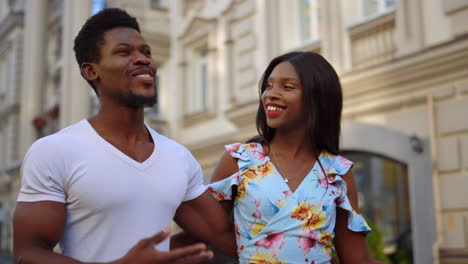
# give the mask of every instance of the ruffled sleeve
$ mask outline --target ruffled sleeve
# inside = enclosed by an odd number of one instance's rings
[[[363,217],[352,208],[351,204],[347,195],[347,188],[346,183],[343,179],[342,176],[348,172],[351,167],[352,169],[353,163],[345,158],[340,156],[336,156],[330,168],[327,172],[327,179],[329,183],[335,184],[338,188],[341,194],[336,201],[337,206],[348,211],[348,229],[349,229],[355,232],[363,232],[367,235],[371,232],[370,228]]]
[[[249,166],[254,165],[260,164],[265,161],[266,156],[261,145],[257,143],[249,143],[245,144],[237,143],[233,143],[235,144],[225,145],[226,150],[231,156],[237,160],[239,171],[227,178],[210,184],[208,185],[208,189],[213,196],[219,201],[226,200],[233,200],[232,193],[233,186],[238,186],[241,180],[241,176],[242,172],[249,170]]]
[[[245,169],[250,165],[257,159],[261,159],[263,155],[258,155],[259,153],[263,153],[263,151],[260,145],[256,143],[243,144],[239,143],[233,143],[235,144],[226,145],[225,147],[228,152],[232,157],[237,159],[238,161],[238,166],[240,171],[244,170]]]
[[[233,199],[232,194],[233,185],[234,186],[238,186],[239,176],[238,172],[229,177],[219,181],[209,184],[207,189],[216,200],[220,201],[231,200]]]

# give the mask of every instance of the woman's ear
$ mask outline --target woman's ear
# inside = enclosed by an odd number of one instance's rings
[[[95,81],[98,77],[98,75],[94,68],[94,65],[91,63],[83,63],[81,66],[81,70],[82,74],[86,80],[91,81]]]

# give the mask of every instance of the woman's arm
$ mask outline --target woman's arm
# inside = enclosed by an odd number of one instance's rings
[[[335,230],[335,236],[334,243],[341,264],[384,264],[381,262],[371,258],[367,245],[366,236],[360,232],[355,232],[349,229],[348,228],[348,211],[341,208],[337,208],[337,216]],[[347,195],[354,210],[358,209],[357,189],[353,172],[350,169],[346,174],[342,176],[347,185]]]

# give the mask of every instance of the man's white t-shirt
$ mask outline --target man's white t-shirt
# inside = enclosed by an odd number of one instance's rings
[[[105,262],[120,258],[141,239],[155,234],[170,224],[180,203],[196,198],[204,192],[206,187],[203,185],[201,169],[198,163],[186,148],[148,128],[155,144],[153,152],[149,158],[141,163],[130,158],[98,135],[86,119],[57,133],[40,139],[33,144],[26,154],[21,170],[22,180],[22,187],[18,198],[18,202],[53,201],[64,203],[66,207],[66,223],[64,232],[59,244],[63,254],[81,261]],[[161,250],[168,250],[169,242],[167,240],[157,246]]]

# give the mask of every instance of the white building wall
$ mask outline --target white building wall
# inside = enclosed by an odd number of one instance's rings
[[[441,263],[455,263],[468,254],[466,227],[468,223],[468,205],[465,201],[463,187],[468,177],[468,129],[466,117],[468,101],[468,4],[467,0],[397,1],[395,9],[369,18],[364,18],[360,6],[363,0],[329,0],[321,6],[324,34],[319,40],[301,43],[297,38],[297,21],[292,20],[297,14],[296,1],[274,0],[224,0],[220,1],[186,0],[165,1],[165,7],[153,9],[144,1],[137,3],[128,0],[110,1],[113,6],[125,7],[143,23],[143,32],[157,54],[156,60],[163,64],[159,115],[148,115],[153,125],[163,127],[168,135],[188,146],[202,165],[207,179],[223,150],[223,144],[245,140],[256,134],[254,123],[258,100],[257,83],[270,58],[291,50],[307,50],[322,53],[337,68],[342,81],[344,93],[344,119],[385,127],[409,135],[415,135],[432,142],[433,172],[434,186],[434,198],[435,215],[437,226]],[[18,162],[38,135],[30,121],[47,110],[44,105],[53,105],[55,95],[62,107],[60,127],[70,124],[86,116],[90,112],[90,89],[81,79],[70,46],[74,36],[89,12],[90,2],[31,0],[11,1],[17,10],[24,10],[24,27],[19,27],[9,34],[14,72],[8,102],[0,104],[0,158],[3,162],[2,173],[13,179],[10,192],[14,198],[19,187]],[[190,56],[199,43],[208,44],[209,79],[207,107],[198,113],[188,111],[186,98],[195,79],[190,71],[195,59]],[[51,80],[42,67],[51,59],[44,57],[50,47],[49,41],[54,37],[47,26],[50,5],[59,5],[63,30],[62,57],[59,61],[62,72],[59,94],[48,88]],[[0,18],[5,18],[7,9],[0,8]],[[165,23],[169,26],[153,31]],[[0,31],[5,20],[0,20]],[[9,207],[15,206],[12,198]]]

